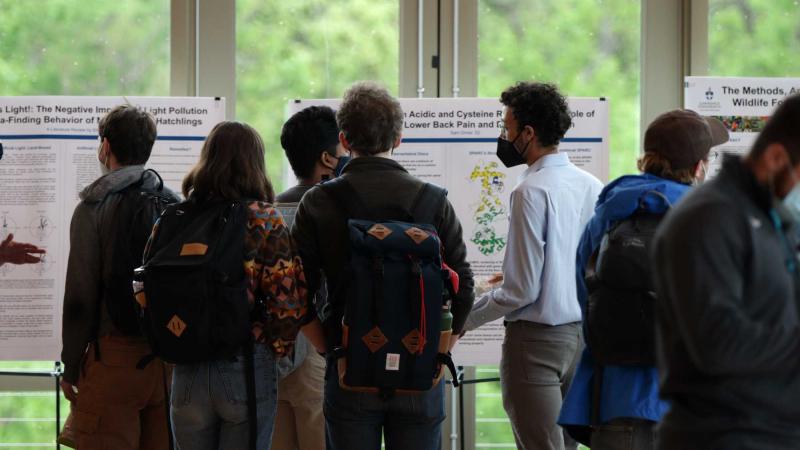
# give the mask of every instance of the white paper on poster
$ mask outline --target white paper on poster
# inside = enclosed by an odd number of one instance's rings
[[[719,77],[686,77],[684,85],[684,102],[685,108],[693,110],[704,116],[716,117],[721,120],[729,130],[730,141],[713,149],[721,155],[710,163],[709,175],[713,177],[720,170],[722,159],[721,154],[728,153],[739,155],[747,153],[775,108],[788,96],[800,92],[800,78]]]
[[[486,278],[501,271],[508,227],[508,210],[510,193],[526,166],[506,169],[495,155],[497,141],[503,122],[503,105],[496,99],[468,98],[444,98],[428,99],[410,98],[399,100],[405,115],[402,143],[392,154],[410,173],[424,180],[445,187],[449,192],[448,196],[462,224],[469,262],[477,279]],[[602,98],[569,98],[568,102],[573,120],[573,125],[559,146],[560,151],[567,153],[573,163],[594,175],[605,183],[608,179],[609,166],[608,141],[608,101]],[[454,351],[454,360],[459,365],[499,364],[504,329],[500,320],[466,334]],[[289,102],[287,110],[290,115],[310,105],[325,105],[336,109],[341,101],[328,99],[324,100],[297,100]],[[288,173],[286,179],[294,179]]]
[[[0,239],[13,232],[16,241],[33,243],[47,250],[41,263],[30,265],[0,265],[0,360],[59,360],[61,347],[61,317],[65,277],[69,248],[69,229],[72,213],[79,200],[78,193],[101,175],[98,157],[98,120],[116,105],[128,103],[139,106],[150,112],[156,118],[158,137],[147,166],[157,170],[168,187],[179,193],[182,178],[197,160],[203,141],[214,125],[224,119],[225,99],[203,98],[134,97],[53,97],[0,97],[0,139],[5,153],[0,165]]]

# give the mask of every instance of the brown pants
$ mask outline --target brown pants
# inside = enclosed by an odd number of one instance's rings
[[[312,349],[301,366],[278,383],[278,402],[276,418],[272,441],[272,450],[325,450],[325,426],[323,414],[323,393],[325,370],[325,360]]]
[[[169,446],[169,432],[167,428],[167,404],[165,400],[165,383],[170,371],[161,360],[154,360],[141,370],[136,368],[137,363],[151,351],[143,339],[107,336],[99,339],[100,360],[96,360],[94,344],[89,347],[85,356],[84,367],[77,386],[79,390],[77,400],[72,409],[73,422],[78,450],[167,450]]]

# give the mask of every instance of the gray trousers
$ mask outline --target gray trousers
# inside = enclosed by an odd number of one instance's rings
[[[550,326],[524,321],[508,322],[502,350],[500,373],[504,409],[510,419],[518,450],[575,450],[578,444],[567,436],[557,423],[563,399],[569,389],[583,346],[581,323]]]

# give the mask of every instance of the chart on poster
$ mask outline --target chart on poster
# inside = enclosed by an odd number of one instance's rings
[[[61,344],[61,316],[66,268],[69,251],[69,228],[72,212],[79,200],[79,192],[101,175],[98,157],[98,121],[106,113],[119,104],[133,104],[149,111],[157,122],[158,135],[148,166],[159,172],[167,186],[178,192],[184,175],[197,160],[205,137],[216,123],[224,119],[225,100],[212,98],[124,97],[0,97],[0,142],[5,150],[0,166],[0,238],[13,233],[15,241],[32,243],[47,250],[40,263],[27,265],[0,265],[0,360],[59,360]]]
[[[412,174],[426,181],[445,187],[449,192],[448,197],[461,221],[470,264],[477,279],[483,280],[501,271],[507,240],[509,196],[526,166],[506,168],[495,155],[497,139],[503,124],[503,105],[496,99],[470,98],[446,98],[424,99],[399,99],[405,118],[401,144],[392,155]],[[591,173],[604,182],[608,180],[609,163],[608,120],[609,102],[603,98],[568,98],[573,124],[559,146],[560,151],[567,153],[574,164]],[[460,342],[454,353],[455,362],[461,365],[498,364],[504,329],[500,320],[467,334]],[[289,102],[288,111],[290,115],[310,105],[326,105],[336,109],[340,100],[296,100]]]
[[[728,129],[730,138],[728,142],[713,149],[719,155],[726,153],[741,155],[748,151],[774,110],[787,96],[800,93],[800,78],[759,78],[737,77],[686,77],[684,85],[684,104],[687,109],[693,110],[704,116],[710,116],[719,119]],[[711,155],[708,174],[713,177],[720,170],[722,158]]]

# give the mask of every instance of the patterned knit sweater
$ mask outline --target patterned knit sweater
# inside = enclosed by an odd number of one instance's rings
[[[256,340],[270,347],[277,356],[284,356],[290,352],[300,327],[308,321],[308,295],[305,277],[301,260],[297,253],[288,229],[280,213],[270,203],[255,201],[248,204],[249,212],[245,242],[245,272],[249,280],[249,299],[254,306],[253,332]]]

